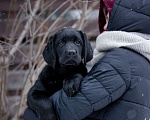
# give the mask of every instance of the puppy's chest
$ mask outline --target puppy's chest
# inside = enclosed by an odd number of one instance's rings
[[[62,82],[64,78],[65,77],[60,74],[54,72],[54,74],[53,72],[51,78],[52,76],[52,82],[56,83],[57,82]]]
[[[62,84],[64,79],[68,77],[66,76],[69,76],[72,72],[73,71],[69,71],[65,69],[60,69],[58,70],[59,69],[55,70],[51,73],[51,77],[49,82],[52,84],[56,84],[54,83],[58,84]]]
[[[58,77],[62,79],[62,80],[66,78],[66,77],[72,73],[76,72],[74,70],[74,69],[67,68],[69,69],[65,68],[63,68],[59,67],[61,68],[56,68],[53,73],[54,77]]]
[[[65,78],[70,74],[68,71],[68,73],[64,71],[58,72],[59,71],[55,72],[57,71],[53,72],[51,75],[52,81],[54,83],[62,83]]]
[[[46,85],[46,89],[47,88],[50,90],[51,94],[51,95],[62,88],[63,84],[63,79],[65,78],[63,78],[59,75],[55,73],[50,73],[48,76],[46,81],[44,81],[48,83],[44,85]]]
[[[72,67],[74,68],[63,68],[59,67],[61,68],[57,68],[52,71],[49,72],[49,78],[48,83],[51,84],[62,84],[64,79],[73,74],[74,73],[80,73],[84,76],[85,73],[86,75],[86,69],[84,66],[82,69],[77,67],[78,68]]]

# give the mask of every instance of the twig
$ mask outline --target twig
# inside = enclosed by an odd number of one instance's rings
[[[14,0],[11,0],[9,8],[8,19],[10,18],[10,12],[12,7],[13,1]],[[7,20],[6,32],[5,30],[5,36],[7,36],[8,28],[9,24]],[[6,41],[6,40],[5,39],[5,41]]]
[[[18,40],[17,41],[14,46],[16,46],[14,49],[13,47],[9,54],[10,56],[16,52],[16,47],[18,47],[21,43],[27,32],[33,20],[33,19],[32,15],[29,20],[26,24],[24,28],[24,29],[20,35]],[[40,4],[40,2],[42,0],[37,0],[33,10],[33,14],[34,16],[39,8]]]
[[[21,4],[20,6],[25,13],[26,11],[26,10]],[[21,10],[21,9],[20,8],[20,10]]]
[[[13,41],[15,34],[13,34],[15,30],[15,26],[17,22],[18,25],[17,21],[19,17],[20,13],[21,15],[22,10],[21,8],[15,18],[11,31],[11,35],[10,33],[11,37],[11,41],[12,39]]]
[[[47,17],[37,29],[34,33],[34,34],[38,34],[37,33],[44,24],[49,20],[52,15],[53,15],[61,8],[68,2],[70,1],[68,0],[61,5],[51,14]]]
[[[85,16],[89,15],[91,11],[91,13],[94,8],[98,4],[98,2],[93,2],[93,4],[87,9],[87,11],[85,12]],[[80,26],[78,25],[80,23],[81,18],[76,22],[72,25],[73,28],[77,28],[77,26]],[[82,28],[82,29],[84,29]],[[83,26],[82,26],[83,27]]]
[[[87,12],[88,2],[86,2],[82,10],[81,18],[79,23],[78,28],[80,31],[82,29],[85,18],[86,10]],[[86,0],[86,1],[87,1],[88,0]]]
[[[21,61],[20,59],[21,62],[11,71],[15,71],[19,69],[23,64],[24,60],[24,59],[23,57]]]
[[[30,0],[27,0],[27,3],[29,7],[29,11],[32,16],[34,16],[32,12],[31,5],[31,4]]]
[[[44,7],[43,7],[42,11],[38,14],[38,17],[46,10],[56,2],[58,0],[54,0],[50,3],[48,3],[48,5]]]
[[[26,58],[29,60],[32,60],[26,56],[19,48],[6,42],[0,41],[0,43],[3,43],[8,45],[12,47],[13,48],[14,48],[19,52]],[[14,54],[10,55],[8,56],[14,56],[12,55]]]

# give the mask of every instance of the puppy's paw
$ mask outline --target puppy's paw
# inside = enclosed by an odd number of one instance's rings
[[[64,80],[63,83],[63,89],[67,96],[70,97],[74,96],[78,91],[80,86],[80,83],[82,79],[83,78],[81,74],[75,74],[71,75]]]

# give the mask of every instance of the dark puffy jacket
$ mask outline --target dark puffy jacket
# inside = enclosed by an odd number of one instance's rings
[[[59,116],[61,120],[80,120],[84,118],[89,115],[91,115],[86,119],[89,120],[145,120],[150,120],[150,64],[147,59],[137,53],[133,52],[133,51],[121,48],[117,48],[112,50],[108,53],[96,64],[94,66],[88,75],[84,79],[81,85],[81,90],[76,96],[72,98],[68,98],[62,90],[56,93],[52,98],[56,109]]]
[[[134,51],[124,48],[115,48],[110,51],[101,59],[94,66],[87,76],[83,80],[81,84],[80,92],[76,96],[72,98],[67,97],[63,90],[59,91],[55,94],[51,98],[54,104],[55,109],[58,115],[60,120],[79,120],[83,119],[88,120],[150,120],[150,62],[146,58],[139,54]],[[150,34],[150,0],[116,0],[111,14],[110,19],[108,26],[108,30],[121,30],[125,31],[146,33]]]
[[[116,0],[116,1],[111,12],[111,13],[108,26],[107,28],[109,31],[113,30],[119,30],[129,32],[137,32],[150,34],[150,0]]]

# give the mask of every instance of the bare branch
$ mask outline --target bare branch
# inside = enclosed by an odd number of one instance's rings
[[[18,40],[17,41],[14,46],[18,47],[21,43],[26,34],[27,33],[30,26],[33,20],[33,18],[30,14],[30,18],[27,22],[24,28],[24,29],[20,35]],[[37,0],[33,10],[33,15],[35,16],[37,11],[39,8],[41,0]],[[12,49],[9,54],[10,56],[16,52],[16,48],[12,48]]]
[[[86,4],[83,6],[81,18],[79,24],[77,28],[80,30],[82,29],[85,18],[85,16],[87,9],[88,5],[88,1],[84,3]]]
[[[52,14],[53,15],[62,7],[70,0],[68,0],[61,5],[51,14],[47,17],[37,29],[34,33],[34,34],[38,34],[37,33],[40,29],[50,18],[51,16],[52,18]]]

